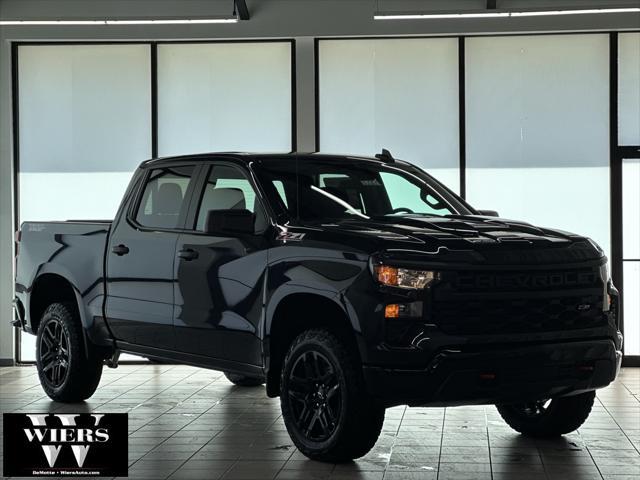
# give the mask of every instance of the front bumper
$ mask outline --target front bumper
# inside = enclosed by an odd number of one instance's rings
[[[363,367],[368,392],[388,406],[403,404],[441,406],[507,403],[514,403],[573,394],[604,387],[614,380],[620,368],[622,355],[611,338],[595,340],[541,344],[515,347],[485,346],[480,349],[468,346],[463,350],[444,350],[435,356],[426,368],[417,370],[389,369],[371,366]]]

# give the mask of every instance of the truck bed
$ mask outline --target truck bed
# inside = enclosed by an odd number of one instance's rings
[[[112,221],[108,220],[71,220],[67,221],[35,222],[25,222],[21,225],[18,248],[18,256],[16,268],[16,300],[18,304],[18,311],[22,313],[20,321],[23,329],[29,332],[35,333],[32,321],[40,316],[36,314],[32,315],[32,307],[27,300],[28,289],[34,288],[34,280],[38,277],[39,282],[55,276],[63,277],[72,285],[79,304],[84,306],[79,313],[85,326],[91,327],[95,320],[102,317],[105,291],[104,280],[104,262],[106,245]]]

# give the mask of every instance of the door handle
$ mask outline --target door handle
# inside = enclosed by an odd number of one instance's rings
[[[178,253],[179,258],[183,259],[187,261],[193,260],[198,258],[198,252],[192,249],[183,249],[185,250],[180,250]]]
[[[118,244],[120,245],[114,246],[112,247],[111,252],[119,256],[121,256],[125,255],[129,253],[129,248],[122,244]]]

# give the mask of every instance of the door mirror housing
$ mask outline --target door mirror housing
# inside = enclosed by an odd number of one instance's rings
[[[477,210],[478,215],[494,217],[499,217],[499,213],[497,211],[493,210]]]
[[[225,210],[210,210],[207,212],[204,231],[208,234],[254,234],[255,230],[255,214],[245,209],[227,209]]]

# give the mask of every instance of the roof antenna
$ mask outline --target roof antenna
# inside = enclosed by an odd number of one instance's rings
[[[393,163],[395,160],[389,151],[389,150],[383,148],[381,153],[375,155],[376,158],[386,163]]]

